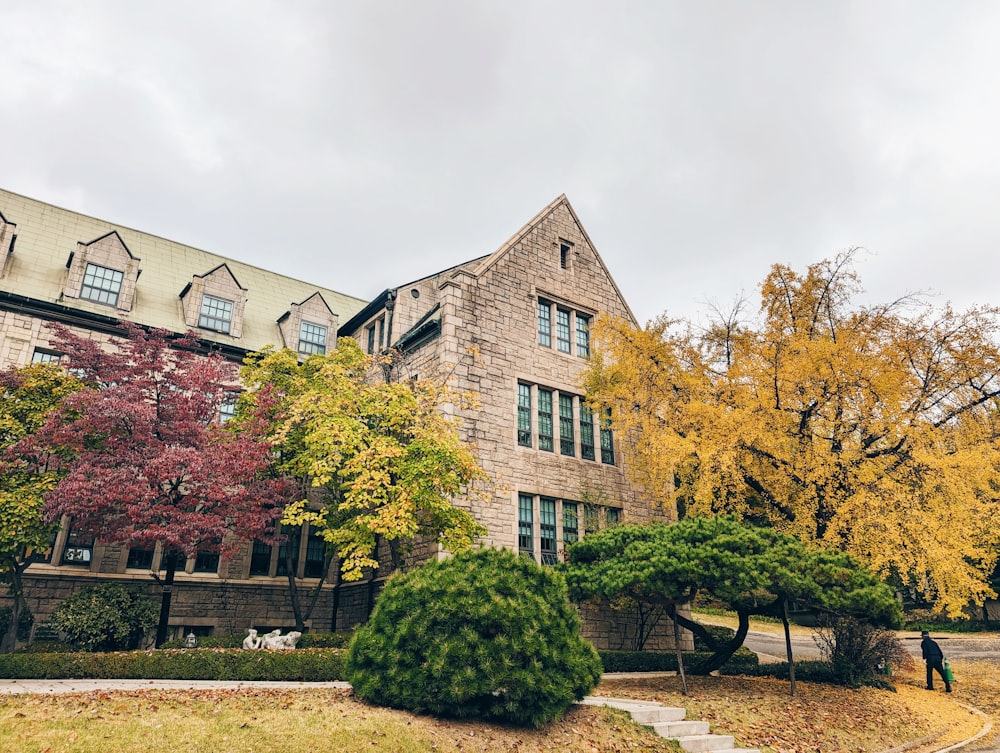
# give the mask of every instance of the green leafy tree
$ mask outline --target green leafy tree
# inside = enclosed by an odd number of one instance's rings
[[[368,569],[378,568],[378,544],[388,542],[395,566],[399,564],[400,546],[416,537],[431,537],[453,553],[467,548],[487,530],[451,501],[485,477],[469,448],[460,441],[454,421],[443,411],[448,403],[462,398],[428,379],[396,384],[367,377],[378,361],[364,354],[354,339],[341,337],[337,348],[328,354],[311,356],[302,363],[291,350],[265,351],[248,358],[241,375],[248,388],[241,398],[237,424],[247,415],[270,417],[270,440],[279,452],[275,471],[297,478],[308,493],[285,509],[282,523],[295,526],[307,522],[318,531],[337,557],[340,581],[360,580]]]
[[[593,598],[612,600],[625,597],[666,607],[678,625],[691,631],[715,653],[696,670],[705,674],[722,666],[744,642],[752,614],[782,617],[786,627],[786,643],[791,661],[786,605],[791,600],[830,614],[859,614],[876,621],[895,624],[901,614],[893,592],[847,554],[807,546],[793,536],[743,523],[734,517],[710,518],[685,518],[675,524],[623,525],[593,534],[568,547],[566,575],[571,595],[578,600]],[[726,602],[738,615],[738,627],[732,640],[720,641],[712,632],[683,614],[679,607],[690,604],[700,592]]]
[[[445,717],[472,718],[537,727],[556,719],[598,684],[601,672],[600,660],[593,646],[581,637],[579,617],[567,597],[565,581],[560,573],[507,550],[485,549],[461,553],[444,561],[432,561],[419,568],[392,576],[380,595],[370,621],[356,632],[347,654],[346,675],[360,698],[381,705]]]
[[[62,634],[68,643],[90,651],[113,651],[139,648],[146,635],[157,622],[158,610],[154,602],[141,594],[118,584],[105,584],[82,588],[59,604],[52,613],[51,625]]]
[[[29,462],[17,449],[16,444],[35,433],[64,398],[80,388],[79,382],[59,367],[51,364],[38,364],[17,370],[0,371],[0,579],[9,582],[12,599],[11,618],[0,642],[0,654],[14,649],[17,627],[26,608],[23,575],[36,553],[45,553],[59,524],[43,520],[44,494],[54,487],[60,476],[57,468],[47,463],[37,465]]]

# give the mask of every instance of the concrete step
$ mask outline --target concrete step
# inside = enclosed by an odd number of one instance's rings
[[[680,745],[683,750],[693,753],[699,753],[705,751],[726,751],[731,753],[735,742],[734,736],[728,735],[699,734],[697,735],[690,735],[674,738]]]
[[[734,748],[734,736],[709,734],[710,725],[706,722],[691,720],[685,720],[686,712],[683,708],[665,706],[655,702],[597,696],[587,696],[580,702],[585,705],[604,706],[627,711],[637,723],[652,727],[660,736],[678,741],[683,750],[695,753],[706,751],[725,753],[760,753],[759,749]]]
[[[710,726],[707,722],[691,720],[685,721],[673,721],[657,722],[650,725],[661,737],[670,738],[678,738],[686,736],[707,735],[710,730]]]
[[[606,706],[626,711],[631,715],[634,721],[641,724],[651,724],[659,722],[679,721],[685,719],[686,711],[682,708],[665,706],[655,702],[634,701],[626,699],[618,699],[594,696],[587,696],[580,703],[588,705]]]

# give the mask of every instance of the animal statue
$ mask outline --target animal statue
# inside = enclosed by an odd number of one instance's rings
[[[257,637],[258,633],[257,629],[249,628],[247,637],[243,641],[242,645],[244,649],[259,649],[261,645],[261,639]]]

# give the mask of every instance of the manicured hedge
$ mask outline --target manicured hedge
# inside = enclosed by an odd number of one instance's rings
[[[659,671],[678,671],[675,653],[662,653],[623,651],[600,651],[604,672],[636,672]],[[742,646],[721,669],[720,674],[734,675],[755,673],[759,663],[757,655]],[[697,673],[699,664],[712,656],[710,652],[695,651],[684,653],[685,670],[693,674]]]
[[[298,649],[313,648],[346,648],[353,634],[353,630],[334,633],[305,633],[301,636],[297,645]],[[207,636],[198,638],[198,648],[241,648],[246,635],[232,635],[230,636]],[[176,639],[163,644],[162,649],[178,649],[184,647],[184,639]]]
[[[94,653],[20,653],[0,655],[0,679],[150,679],[264,681],[333,681],[343,679],[343,661],[340,649],[304,649],[292,651],[252,651],[240,649],[198,649]]]

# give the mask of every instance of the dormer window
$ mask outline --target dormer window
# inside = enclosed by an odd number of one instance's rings
[[[298,353],[305,355],[317,354],[322,355],[326,355],[327,331],[327,327],[310,322],[304,321],[301,323],[298,347]]]
[[[202,298],[202,303],[198,323],[198,327],[226,334],[230,334],[233,316],[233,302],[228,300],[204,294]]]
[[[134,305],[137,281],[140,273],[139,260],[133,256],[115,230],[88,243],[78,242],[76,250],[70,253],[66,266],[68,271],[63,290],[63,296],[113,307],[122,312],[130,311]]]
[[[118,301],[124,275],[121,271],[91,263],[87,263],[80,294],[81,298],[104,304],[116,306]]]

